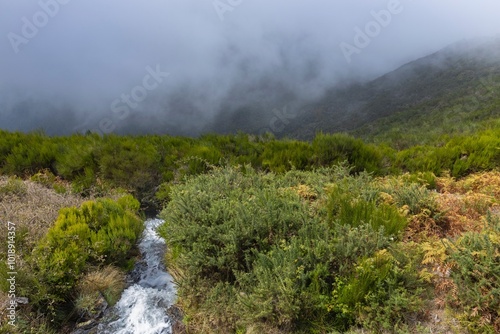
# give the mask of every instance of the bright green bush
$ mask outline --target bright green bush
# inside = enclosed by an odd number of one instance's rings
[[[11,153],[12,149],[15,147],[26,138],[26,135],[18,132],[13,133],[2,130],[0,130],[0,170],[1,172],[4,168],[7,156]]]
[[[406,227],[407,221],[405,217],[401,215],[395,206],[384,203],[377,204],[376,199],[380,191],[376,185],[372,184],[371,179],[367,176],[361,176],[357,178],[349,178],[335,184],[331,187],[327,205],[328,214],[331,224],[349,225],[355,227],[367,224],[371,226],[376,231],[382,227],[387,235],[397,235]]]
[[[41,170],[54,168],[57,152],[57,146],[52,142],[42,133],[30,133],[32,134],[25,135],[22,141],[17,142],[15,146],[11,148],[10,153],[6,156],[2,171],[8,174],[14,174],[20,176],[31,175]]]
[[[423,185],[430,190],[435,189],[436,189],[437,185],[436,181],[437,181],[436,175],[433,173],[428,171],[426,172],[419,172],[410,174],[406,173],[407,174],[402,175],[402,178],[405,182],[410,183],[414,183],[418,184]]]
[[[440,146],[414,146],[398,152],[394,164],[404,171],[415,172],[432,172],[436,175],[439,175],[446,171],[450,171],[452,176],[459,177],[475,172],[497,168],[500,164],[500,129],[497,128],[481,131],[469,136],[459,136],[446,140],[444,145]]]
[[[62,210],[54,225],[34,249],[31,260],[31,267],[36,268],[37,276],[30,278],[38,282],[30,286],[34,289],[27,294],[37,301],[39,307],[53,307],[59,303],[63,303],[71,299],[74,288],[83,273],[91,266],[98,266],[110,264],[121,266],[126,266],[129,253],[134,246],[143,229],[142,221],[136,214],[139,203],[128,194],[117,201],[106,199],[85,202],[80,208],[67,208]],[[35,290],[38,285],[44,285],[47,290]]]

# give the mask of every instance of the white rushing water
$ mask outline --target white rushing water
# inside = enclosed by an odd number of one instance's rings
[[[103,334],[172,334],[171,322],[165,310],[174,303],[176,296],[175,288],[172,277],[166,272],[162,262],[166,246],[164,240],[156,233],[156,229],[163,221],[156,219],[150,219],[145,222],[145,229],[139,247],[144,261],[135,267],[141,278],[125,290],[117,304],[113,307],[113,319],[99,325],[98,333]]]

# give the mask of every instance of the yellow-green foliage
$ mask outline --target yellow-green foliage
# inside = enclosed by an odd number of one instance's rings
[[[101,137],[95,134],[77,134],[67,137],[49,137],[39,133],[23,134],[0,131],[0,173],[19,176],[32,175],[43,170],[72,183],[74,191],[86,195],[93,193],[106,194],[109,189],[119,187],[127,190],[140,200],[143,207],[158,208],[164,196],[154,197],[159,185],[165,182],[172,183],[181,181],[184,176],[205,173],[214,166],[250,164],[253,168],[279,173],[283,173],[292,169],[307,170],[334,165],[346,161],[352,168],[351,173],[366,171],[379,175],[404,172],[419,172],[438,175],[450,170],[452,176],[462,176],[475,171],[491,170],[500,165],[500,129],[498,122],[486,129],[481,128],[467,136],[443,137],[433,145],[412,146],[397,150],[382,143],[378,145],[370,144],[346,134],[318,134],[312,142],[285,139],[280,140],[267,136],[261,137],[243,134],[231,135],[206,135],[196,139],[153,135],[136,137],[109,135]]]
[[[344,134],[334,134],[332,135],[318,134],[312,144],[313,151],[318,164],[321,166],[336,164],[344,161],[348,161],[350,165],[354,166],[354,171],[359,172],[364,171],[380,173],[382,162],[382,156],[380,151],[374,146],[366,144],[363,141]]]
[[[396,207],[386,204],[377,204],[379,190],[370,175],[349,176],[349,168],[339,167],[310,172],[291,171],[283,175],[258,173],[248,167],[238,169],[232,168],[216,169],[208,174],[188,179],[184,184],[173,187],[170,193],[171,200],[161,215],[166,221],[159,231],[169,244],[168,263],[178,281],[178,293],[187,313],[189,325],[201,332],[231,332],[252,328],[264,328],[270,332],[280,329],[286,332],[324,332],[347,329],[352,325],[364,324],[375,328],[377,315],[384,316],[384,328],[396,324],[404,324],[407,314],[417,312],[423,284],[418,274],[421,261],[413,261],[402,251],[398,253],[397,235],[406,224],[406,218],[400,215]],[[336,214],[331,212],[341,192],[331,195],[336,188],[342,189],[343,200],[351,210]],[[365,288],[358,291],[363,295],[352,302],[347,300],[347,293],[341,292],[343,284]],[[377,267],[369,273],[369,265],[376,254],[385,256],[384,270]],[[359,277],[360,266],[366,269],[366,275]],[[216,319],[210,324],[205,323],[207,319]],[[362,203],[362,208],[350,203]],[[374,308],[378,304],[383,311]]]
[[[293,168],[304,170],[310,169],[312,157],[312,149],[309,143],[296,141],[287,141],[283,140],[281,141],[275,141],[267,144],[262,156],[262,167],[275,172],[284,172]]]
[[[179,292],[188,311],[208,315],[190,318],[205,319],[214,328],[229,324],[224,330],[273,329],[316,331],[344,330],[352,324],[383,330],[404,320],[390,315],[411,313],[420,292],[414,283],[419,268],[406,265],[412,261],[396,257],[399,237],[409,220],[404,236],[409,238],[423,230],[443,234],[453,230],[460,232],[454,225],[466,212],[458,208],[443,209],[443,202],[464,203],[479,214],[457,225],[480,228],[482,223],[478,218],[498,200],[495,183],[489,184],[488,198],[454,194],[436,201],[432,189],[447,192],[434,178],[448,171],[451,176],[460,177],[476,171],[496,170],[500,164],[500,124],[495,117],[499,103],[484,110],[482,119],[490,123],[477,126],[473,124],[456,125],[453,136],[440,131],[431,135],[416,127],[409,139],[403,126],[398,130],[391,146],[369,144],[346,134],[320,134],[311,142],[275,139],[271,136],[233,135],[206,135],[196,139],[166,136],[73,135],[68,137],[49,137],[39,133],[23,134],[0,131],[0,173],[20,177],[34,175],[33,179],[56,188],[60,179],[71,182],[74,192],[85,195],[104,195],[112,188],[120,188],[140,199],[142,208],[155,210],[166,203],[164,235],[168,240],[171,270],[179,277]],[[140,208],[138,202],[126,196],[116,202],[100,200],[62,211],[55,225],[37,246],[26,266],[19,269],[19,291],[29,296],[31,305],[49,309],[74,297],[74,286],[91,265],[98,267],[107,264],[123,265],[141,230],[141,225],[134,213]],[[494,286],[491,277],[472,277],[452,271],[457,282],[471,285],[476,297],[464,295],[463,309],[479,331],[492,328],[483,315],[475,318],[474,311],[490,315],[495,306],[476,293],[485,287],[475,288],[475,278]],[[471,268],[471,260],[493,247],[476,234],[459,241],[461,255],[454,260],[458,267]],[[375,276],[385,276],[386,280],[373,282],[365,298],[353,303],[338,297],[343,285],[363,288],[365,283],[354,281],[360,276],[372,283]],[[0,198],[22,196],[26,190],[21,180],[12,178],[0,191]],[[496,272],[495,262],[486,257],[484,273]],[[385,263],[374,258],[385,249],[392,258]],[[384,320],[381,329],[373,323],[377,317]],[[343,161],[350,167],[330,168]],[[386,176],[410,171],[401,178]],[[425,113],[418,118],[430,124]],[[481,321],[489,326],[477,327]],[[19,233],[20,243],[25,234]]]
[[[42,305],[65,301],[69,298],[77,282],[88,267],[109,264],[124,266],[130,251],[135,244],[143,229],[142,221],[136,214],[139,204],[132,196],[128,195],[116,201],[105,199],[99,199],[83,203],[80,208],[70,208],[62,209],[54,225],[35,248],[31,260],[37,271],[37,280],[48,288],[49,292],[47,296],[35,298]],[[36,295],[36,291],[31,292]]]
[[[389,235],[396,235],[404,229],[407,223],[406,218],[402,216],[396,206],[386,203],[377,203],[380,191],[379,187],[374,183],[372,178],[366,174],[362,174],[357,177],[347,177],[333,185],[330,189],[327,207],[330,221],[335,224],[349,225],[355,227],[366,224],[370,225],[375,230],[382,228]]]
[[[444,171],[450,171],[452,176],[459,177],[475,172],[494,169],[500,165],[500,128],[496,128],[482,131],[469,136],[461,136],[446,140],[446,144],[441,146],[415,146],[398,152],[395,162],[395,164],[404,170],[414,172],[418,171],[423,172],[432,172],[437,175],[441,174]]]
[[[498,217],[488,216],[489,226],[481,232],[469,232],[464,234],[448,249],[450,254],[449,262],[453,265],[451,276],[458,288],[457,295],[453,296],[451,301],[461,310],[462,314],[461,320],[465,323],[469,330],[474,333],[498,333],[500,327],[500,221]]]

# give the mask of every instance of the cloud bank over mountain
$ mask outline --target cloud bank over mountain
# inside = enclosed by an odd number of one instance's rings
[[[500,3],[491,0],[475,2],[466,1],[394,0],[353,2],[324,0],[309,2],[298,0],[265,1],[261,0],[153,0],[145,2],[126,0],[95,1],[59,0],[20,1],[0,0],[0,128],[25,131],[43,129],[52,135],[91,130],[103,132],[196,134],[209,128],[210,124],[227,122],[223,129],[229,129],[235,113],[251,113],[243,117],[264,117],[273,110],[318,99],[330,86],[376,77],[407,62],[436,51],[459,40],[500,34],[497,15],[500,11]]]

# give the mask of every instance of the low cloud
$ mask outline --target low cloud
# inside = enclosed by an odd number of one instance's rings
[[[59,0],[20,1],[0,0],[0,128],[26,131],[41,128],[52,134],[98,129],[115,132],[162,132],[193,135],[212,129],[230,130],[234,119],[243,117],[258,128],[259,118],[265,117],[264,126],[273,118],[273,109],[281,110],[287,105],[299,105],[320,97],[329,86],[373,78],[410,61],[436,51],[461,39],[499,35],[498,16],[500,5],[497,1],[479,1],[381,0],[356,2],[321,0],[313,2],[276,0],[271,2],[260,0],[153,0],[145,2],[122,0],[97,1]],[[147,67],[154,68],[158,65],[170,75],[154,90],[143,89],[148,95],[140,98]],[[132,95],[134,89],[139,102],[135,108],[128,107],[127,118],[115,111],[123,93]],[[345,45],[353,46],[358,51],[352,51],[346,61]],[[379,15],[384,11],[392,13],[390,20]]]

